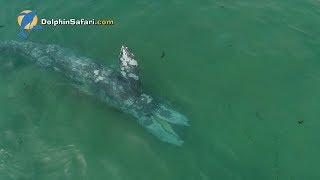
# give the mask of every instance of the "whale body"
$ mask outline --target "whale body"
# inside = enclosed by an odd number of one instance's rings
[[[183,141],[175,131],[174,127],[179,125],[182,126],[189,126],[187,117],[177,111],[168,102],[153,97],[143,90],[139,74],[139,64],[132,52],[124,44],[121,48],[117,68],[108,67],[102,64],[96,63],[91,59],[86,57],[78,56],[68,49],[52,44],[47,45],[30,42],[8,41],[0,43],[0,54],[7,53],[14,55],[19,55],[29,60],[40,67],[63,74],[73,86],[83,93],[96,97],[100,100],[124,112],[132,115],[142,127],[162,141],[176,145],[182,145]]]

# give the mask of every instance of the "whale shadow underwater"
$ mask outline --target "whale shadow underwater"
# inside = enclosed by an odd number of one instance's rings
[[[89,58],[75,55],[72,51],[57,45],[48,45],[29,42],[10,41],[0,42],[0,54],[7,53],[14,55],[19,55],[29,60],[40,67],[63,74],[70,84],[85,94],[96,97],[100,100],[120,110],[133,116],[139,124],[152,134],[162,141],[179,146],[183,144],[183,140],[179,136],[175,130],[176,126],[189,126],[188,118],[174,109],[172,105],[163,99],[155,98],[150,95],[143,90],[139,74],[139,65],[133,53],[124,44],[121,48],[117,68],[108,67],[104,65],[95,62]]]

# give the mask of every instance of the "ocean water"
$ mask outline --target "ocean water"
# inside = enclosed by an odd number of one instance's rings
[[[73,50],[77,54],[90,57],[108,65],[116,64],[121,43],[128,45],[139,60],[144,88],[153,95],[166,98],[190,119],[190,127],[183,129],[180,133],[185,141],[184,146],[178,147],[161,142],[138,125],[133,117],[122,113],[95,99],[77,92],[58,74],[46,71],[35,66],[23,63],[26,59],[19,57],[0,56],[0,180],[7,180],[142,180],[303,180],[320,180],[319,164],[320,160],[319,152],[320,148],[319,134],[320,80],[319,44],[320,24],[320,2],[316,0],[266,1],[253,0],[237,1],[192,1],[188,0],[158,1],[139,0],[133,1],[71,0],[40,1],[0,0],[0,33],[0,40],[20,40],[17,36],[19,28],[16,21],[16,15],[24,9],[36,9],[40,18],[112,18],[116,24],[112,26],[59,26],[55,27],[45,26],[45,30],[30,33],[28,41],[50,44],[57,44]],[[161,58],[162,52],[165,52],[165,57]]]

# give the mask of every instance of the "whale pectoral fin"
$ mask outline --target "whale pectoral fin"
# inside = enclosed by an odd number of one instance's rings
[[[134,54],[130,52],[130,51],[127,46],[122,46],[120,52],[119,61],[119,65],[121,76],[125,79],[131,82],[133,86],[140,87],[139,66],[137,60],[135,60]]]

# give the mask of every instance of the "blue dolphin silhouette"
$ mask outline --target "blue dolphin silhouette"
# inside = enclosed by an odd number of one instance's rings
[[[26,37],[27,39],[27,32],[24,28],[30,23],[31,23],[36,15],[36,11],[32,10],[34,11],[32,11],[28,13],[20,13],[19,16],[21,15],[25,15],[24,16],[21,23],[20,28],[20,32],[17,34],[21,37],[25,39]],[[43,29],[40,25],[38,25],[34,26],[31,30],[30,28],[30,31],[34,30],[38,30]]]

